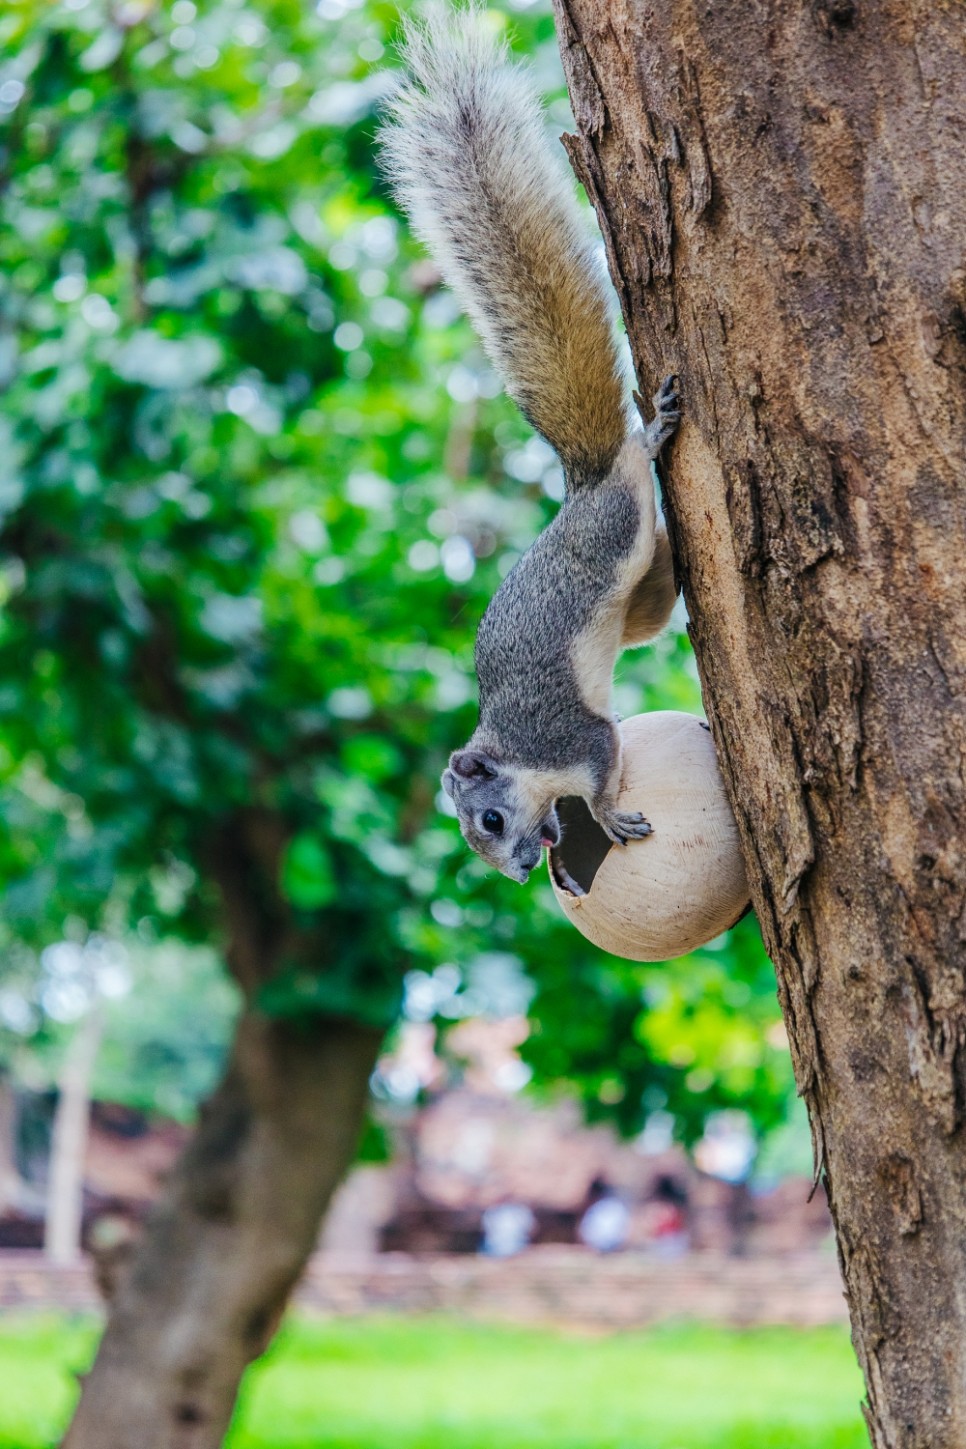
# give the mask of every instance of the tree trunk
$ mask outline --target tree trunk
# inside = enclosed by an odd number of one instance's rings
[[[304,961],[306,970],[324,971],[340,944],[323,923],[314,933],[301,930],[278,893],[279,861],[286,837],[285,821],[271,813],[249,810],[227,824],[213,850],[212,873],[221,889],[230,939],[229,964],[249,1003],[240,1018],[224,1079],[201,1111],[199,1127],[174,1172],[127,1270],[118,1274],[107,1327],[63,1449],[218,1449],[229,1425],[241,1375],[274,1335],[291,1290],[315,1245],[324,1211],[355,1152],[368,1098],[368,1083],[384,1035],[381,1029],[312,1013],[291,1021],[268,1017],[253,1006],[260,988],[281,968]]]
[[[80,1257],[83,1210],[84,1166],[90,1125],[91,1083],[103,1032],[103,1006],[95,994],[90,1007],[79,1021],[67,1046],[58,1085],[59,1094],[53,1125],[47,1184],[44,1250],[46,1257],[55,1264],[68,1265]]]
[[[556,0],[558,27],[579,134],[567,146],[598,212],[642,387],[649,396],[666,372],[682,375],[685,422],[670,454],[666,498],[708,711],[742,836],[755,905],[773,959],[796,1068],[832,1206],[857,1350],[867,1380],[869,1433],[879,1449],[961,1449],[966,1443],[966,726],[966,165],[966,26],[962,6],[949,0],[819,0],[784,5],[758,0],[739,6],[629,0]]]
[[[247,1012],[242,1017],[225,1078],[204,1109],[200,1125],[152,1217],[130,1270],[121,1278],[94,1368],[86,1379],[77,1413],[64,1441],[64,1449],[218,1449],[228,1428],[242,1372],[272,1338],[286,1301],[314,1245],[324,1209],[354,1153],[381,1034],[337,1020],[288,1025]]]
[[[20,1207],[23,1186],[18,1167],[17,1148],[17,1103],[11,1080],[2,1067],[0,1067],[0,1214],[4,1214],[10,1207]]]

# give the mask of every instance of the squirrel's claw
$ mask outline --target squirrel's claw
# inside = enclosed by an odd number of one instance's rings
[[[679,377],[675,374],[665,377],[658,391],[654,396],[652,400],[655,412],[659,413],[669,410],[678,411],[680,406],[679,397]]]
[[[624,813],[609,810],[598,813],[594,816],[607,836],[612,842],[624,846],[631,840],[643,839],[652,833],[652,826],[640,812]]]
[[[675,432],[680,422],[680,406],[679,379],[675,374],[666,377],[652,400],[656,416],[652,422],[645,427],[646,446],[651,457],[655,458],[663,445]]]

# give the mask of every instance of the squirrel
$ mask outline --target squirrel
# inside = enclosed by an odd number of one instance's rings
[[[434,8],[422,22],[407,24],[401,49],[409,75],[391,101],[380,135],[384,167],[395,195],[469,315],[510,397],[555,451],[563,467],[566,494],[558,513],[506,577],[483,615],[474,648],[480,700],[479,724],[466,746],[453,752],[441,783],[453,801],[465,840],[485,861],[521,884],[562,834],[556,804],[564,796],[581,796],[610,840],[622,845],[652,833],[644,815],[617,810],[622,746],[611,702],[613,669],[620,651],[652,639],[666,624],[676,597],[668,535],[658,520],[651,464],[680,421],[677,377],[666,377],[653,400],[656,417],[643,430],[631,422],[630,396],[617,350],[609,291],[563,163],[548,145],[540,102],[527,68],[511,60],[476,4],[458,10]]]

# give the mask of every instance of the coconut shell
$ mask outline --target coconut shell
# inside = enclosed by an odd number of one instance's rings
[[[680,956],[713,939],[734,924],[748,907],[749,895],[736,824],[723,786],[710,731],[697,717],[671,711],[642,714],[622,722],[623,768],[618,807],[625,812],[640,811],[654,828],[651,835],[623,846],[611,844],[581,799],[565,799],[558,806],[563,832],[560,844],[550,852],[549,867],[555,895],[566,916],[587,939],[614,955],[637,961],[661,961]],[[587,893],[577,896],[565,887],[569,878]]]

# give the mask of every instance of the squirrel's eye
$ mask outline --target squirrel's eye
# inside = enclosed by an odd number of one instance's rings
[[[489,833],[495,835],[502,835],[504,827],[504,818],[498,811],[490,809],[484,812],[482,816],[482,826]]]

